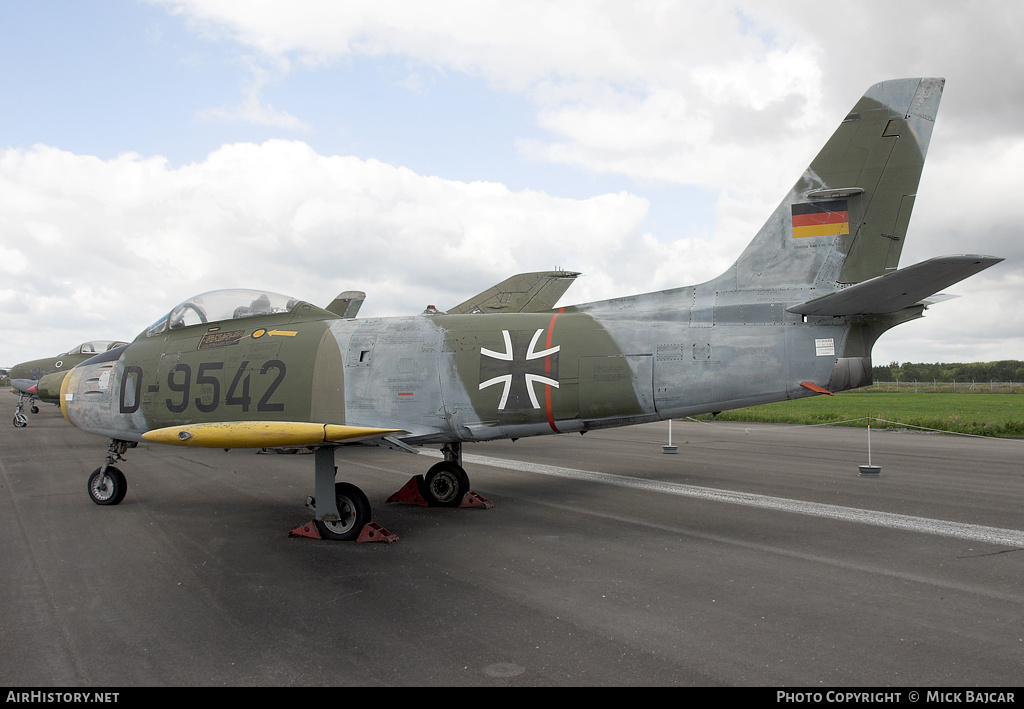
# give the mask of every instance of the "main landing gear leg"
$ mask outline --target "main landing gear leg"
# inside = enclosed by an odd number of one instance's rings
[[[397,541],[397,537],[370,521],[371,507],[368,498],[356,485],[335,481],[337,469],[334,463],[334,447],[323,446],[315,449],[315,497],[307,498],[307,506],[315,512],[315,519],[312,523],[291,531],[291,535],[342,541]]]
[[[470,481],[462,465],[462,442],[445,443],[440,449],[445,459],[430,468],[425,476],[414,476],[404,487],[389,498],[387,503],[404,502],[421,506],[450,507],[493,507],[493,503],[470,491]]]
[[[20,393],[13,420],[13,426],[20,428],[28,426],[28,417],[22,412],[27,402],[32,413],[38,413],[38,408],[35,404],[35,397],[31,395],[27,395],[23,392]]]
[[[132,443],[115,439],[110,439],[106,459],[103,465],[95,470],[88,479],[87,488],[88,493],[93,502],[99,505],[117,505],[124,499],[127,488],[126,478],[120,470],[112,465],[114,462],[125,460],[123,456]]]
[[[462,442],[455,442],[453,443],[446,443],[442,445],[441,451],[446,462],[453,463],[459,467],[463,467]]]

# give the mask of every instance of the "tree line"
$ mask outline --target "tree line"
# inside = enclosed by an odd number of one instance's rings
[[[950,382],[986,382],[990,381],[1009,382],[1024,382],[1024,361],[1007,360],[987,363],[904,363],[892,362],[886,366],[881,365],[873,367],[873,381],[899,381],[908,382],[912,381],[927,382],[933,381]]]

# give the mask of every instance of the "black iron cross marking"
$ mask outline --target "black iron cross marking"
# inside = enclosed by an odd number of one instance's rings
[[[537,382],[558,388],[558,355],[560,345],[539,351],[535,350],[544,329],[537,329],[528,343],[529,331],[502,331],[505,347],[505,352],[499,352],[481,347],[480,374],[479,390],[502,383],[504,389],[497,409],[519,410],[527,408],[527,399],[534,410],[541,408],[534,387]]]

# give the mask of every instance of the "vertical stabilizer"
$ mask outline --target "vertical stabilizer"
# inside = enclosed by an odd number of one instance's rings
[[[897,268],[944,83],[942,78],[916,78],[887,81],[874,85],[859,100],[725,277],[734,280],[736,289],[812,286],[831,291],[845,284],[859,283]]]

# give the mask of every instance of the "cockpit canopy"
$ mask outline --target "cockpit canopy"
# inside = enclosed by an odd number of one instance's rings
[[[301,300],[288,296],[264,291],[241,289],[228,289],[208,292],[191,298],[174,307],[170,312],[155,323],[147,331],[147,335],[157,335],[169,329],[176,329],[192,325],[281,313],[291,312]]]
[[[97,354],[105,352],[119,346],[128,344],[122,341],[96,340],[83,343],[79,346],[68,351],[63,355],[86,354]]]

